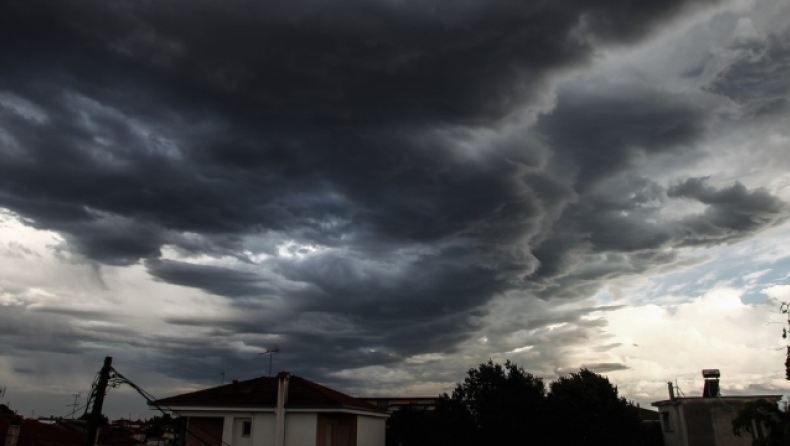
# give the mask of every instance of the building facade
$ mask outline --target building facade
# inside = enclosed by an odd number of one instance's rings
[[[183,434],[184,446],[384,446],[387,411],[366,402],[286,372],[281,372],[276,378],[262,377],[163,399],[151,404],[170,412],[174,416],[186,417]]]
[[[781,399],[781,395],[720,396],[719,391],[719,372],[714,369],[708,369],[702,372],[705,382],[702,397],[676,397],[672,383],[668,383],[669,399],[651,403],[658,409],[665,446],[752,446],[752,438],[748,435],[738,436],[733,433],[732,422],[747,403],[763,399],[775,404]]]

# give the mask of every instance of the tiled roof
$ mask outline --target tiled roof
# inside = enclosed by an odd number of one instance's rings
[[[5,440],[11,424],[20,425],[17,446],[60,446],[65,443],[72,443],[79,444],[84,442],[84,434],[69,431],[55,425],[45,424],[33,419],[25,419],[21,416],[17,415],[5,405],[0,405],[0,439]]]
[[[242,407],[276,407],[277,397],[278,377],[260,377],[252,379],[166,398],[156,401],[156,403],[165,406],[211,406]],[[291,375],[288,387],[288,399],[285,408],[349,408],[367,410],[380,412],[382,410],[371,404],[300,377]]]
[[[78,445],[84,443],[85,439],[85,435],[67,430],[55,425],[50,425],[41,423],[35,420],[27,419],[16,421],[20,426],[20,431],[17,446],[61,446],[65,444],[73,444]],[[5,439],[12,421],[6,418],[0,418],[0,438]]]
[[[81,445],[85,443],[84,422],[77,420],[61,420],[54,424],[46,424],[33,419],[26,419],[16,414],[4,405],[0,405],[0,439],[5,439],[12,424],[20,425],[17,446],[50,446]],[[100,430],[98,444],[113,446],[132,446],[138,444],[130,435],[128,431],[115,428],[111,426],[102,426]]]

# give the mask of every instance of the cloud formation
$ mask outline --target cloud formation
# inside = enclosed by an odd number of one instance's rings
[[[37,281],[18,271],[2,285],[4,336],[15,350],[77,351],[97,345],[129,345],[164,375],[199,381],[207,364],[251,371],[255,353],[278,344],[289,366],[328,379],[345,380],[342,371],[445,360],[485,337],[490,352],[525,353],[541,371],[568,368],[553,352],[601,329],[607,322],[586,316],[603,308],[589,301],[615,282],[666,272],[694,262],[686,252],[747,240],[785,221],[788,195],[780,184],[702,171],[718,132],[761,124],[775,131],[787,104],[787,29],[732,11],[714,1],[565,1],[536,4],[503,0],[459,3],[343,0],[338,2],[89,1],[79,3],[11,0],[0,8],[0,206],[29,228],[57,234],[57,240],[39,251],[96,282],[79,292],[55,282],[37,285],[55,297],[33,293]],[[609,66],[605,55],[636,50],[695,19],[726,23],[732,39],[726,48],[678,63],[677,85],[669,86],[623,70],[615,81],[595,72]],[[110,303],[141,313],[144,301],[151,319],[138,328],[110,310]],[[627,363],[593,358],[579,361],[603,372],[631,370]],[[3,261],[34,262],[26,247],[7,244]],[[53,336],[32,335],[24,324],[41,319]],[[125,291],[139,287],[149,293],[136,308]],[[421,374],[426,383],[446,380],[445,370]]]

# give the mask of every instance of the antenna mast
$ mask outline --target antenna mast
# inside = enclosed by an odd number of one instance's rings
[[[272,362],[272,358],[273,354],[279,353],[280,351],[279,347],[276,347],[272,349],[267,349],[267,350],[263,352],[258,354],[259,356],[268,354],[269,356],[269,363],[268,376],[271,377]]]
[[[81,396],[81,393],[72,394],[73,397],[74,395],[74,403],[66,406],[72,407],[71,418],[74,419],[74,414],[75,414],[77,410],[79,397]]]

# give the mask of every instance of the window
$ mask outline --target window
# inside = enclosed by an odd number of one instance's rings
[[[251,421],[243,421],[242,426],[242,437],[250,437],[251,433],[252,425]]]

